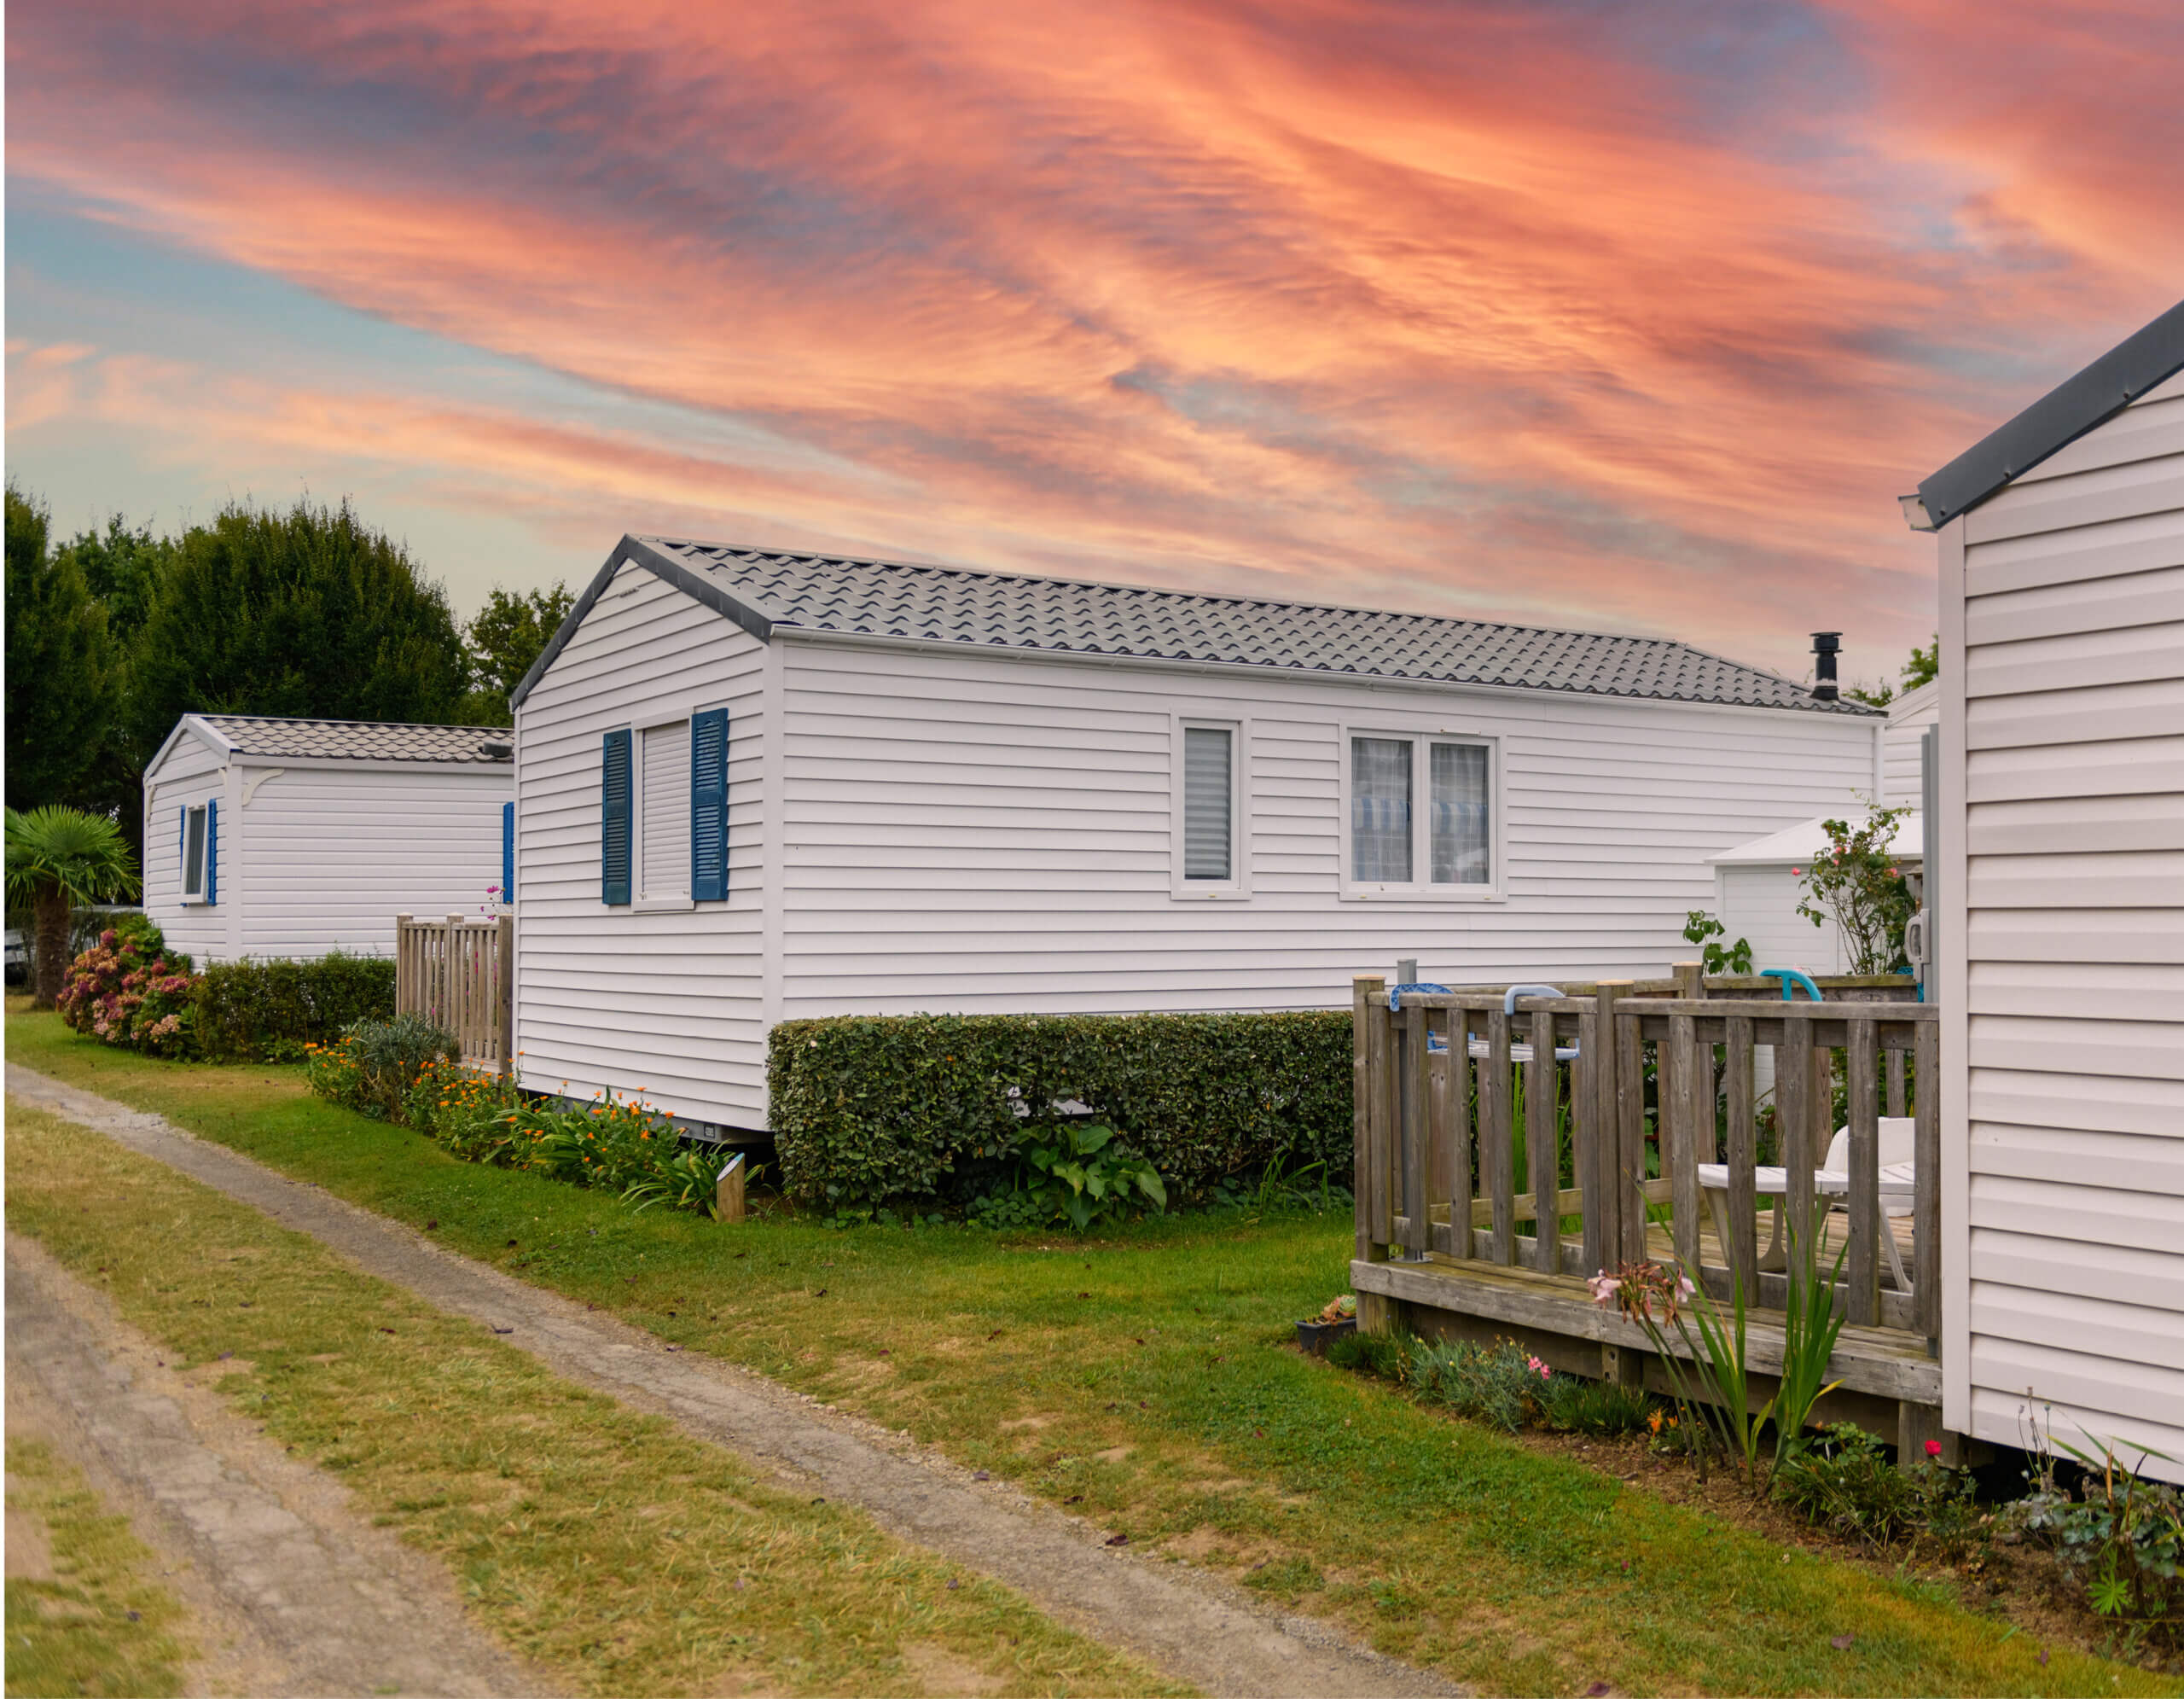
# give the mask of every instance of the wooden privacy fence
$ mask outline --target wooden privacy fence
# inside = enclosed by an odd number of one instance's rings
[[[514,920],[511,915],[484,919],[450,914],[444,921],[416,919],[404,914],[397,916],[396,1011],[421,1015],[456,1033],[465,1066],[506,1075],[512,1072]]]
[[[1824,1272],[1844,1250],[1838,1300],[1853,1324],[1902,1329],[1937,1348],[1939,1301],[1937,1009],[1906,1000],[1797,1001],[1710,993],[1693,968],[1681,971],[1675,994],[1633,996],[1630,982],[1602,982],[1583,995],[1508,998],[1507,988],[1401,993],[1395,1010],[1384,980],[1363,977],[1355,983],[1357,1257],[1368,1262],[1402,1254],[1578,1277],[1641,1260],[1679,1263],[1725,1299],[1734,1270],[1754,1309],[1780,1309],[1810,1234]],[[1837,1127],[1848,1129],[1839,1167],[1818,1175]],[[1913,1233],[1907,1258],[1890,1223],[1908,1213]],[[1883,1132],[1911,1155],[1882,1161]],[[1903,1115],[1909,1098],[1914,1125],[1884,1128],[1883,1114]]]

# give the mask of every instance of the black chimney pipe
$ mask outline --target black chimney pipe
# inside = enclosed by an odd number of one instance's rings
[[[1811,692],[1814,701],[1833,702],[1839,699],[1837,668],[1837,657],[1841,647],[1839,631],[1827,631],[1812,633],[1813,652],[1815,658],[1815,679]]]

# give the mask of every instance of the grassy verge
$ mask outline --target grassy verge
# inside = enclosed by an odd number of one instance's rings
[[[111,1513],[79,1471],[42,1442],[9,1438],[5,1445],[10,1572],[5,1582],[6,1691],[9,1695],[166,1696],[181,1693],[188,1647],[176,1632],[183,1613],[175,1598],[145,1574],[154,1559],[121,1516]]]
[[[630,1213],[612,1199],[525,1176],[454,1163],[426,1142],[310,1100],[293,1070],[177,1068],[82,1044],[45,1016],[9,1021],[15,1059],[142,1107],[437,1236],[453,1248],[947,1446],[956,1456],[1356,1632],[1375,1645],[1495,1691],[1581,1692],[1598,1680],[1628,1692],[2176,1693],[2158,1676],[2038,1644],[1934,1589],[1775,1545],[1699,1510],[1664,1504],[1589,1469],[1445,1419],[1284,1347],[1289,1324],[1345,1283],[1348,1220],[1185,1217],[1084,1242],[955,1229],[830,1231],[791,1218],[727,1228],[688,1217]]]
[[[124,1317],[191,1364],[229,1356],[220,1390],[284,1444],[340,1476],[376,1519],[449,1563],[477,1614],[513,1646],[587,1692],[738,1691],[921,1693],[936,1668],[967,1689],[1016,1693],[1165,1691],[1143,1668],[1050,1621],[1014,1594],[882,1534],[863,1515],[777,1490],[726,1453],[551,1375],[526,1355],[390,1286],[348,1269],[313,1242],[105,1139],[34,1109],[9,1105],[7,1219],[113,1298]]]

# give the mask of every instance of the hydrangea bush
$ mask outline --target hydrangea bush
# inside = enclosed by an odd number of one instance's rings
[[[102,931],[91,946],[78,956],[69,968],[56,1005],[65,1022],[73,1029],[115,1046],[174,1057],[189,1053],[194,1040],[196,979],[188,956],[169,952],[156,925],[134,919]]]

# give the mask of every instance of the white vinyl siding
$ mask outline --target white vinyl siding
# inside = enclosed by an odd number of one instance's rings
[[[642,1093],[668,1113],[705,1123],[757,1129],[765,1124],[767,887],[762,835],[768,781],[764,752],[767,646],[641,567],[624,566],[518,710],[518,859],[520,901],[516,1016],[522,1080],[528,1088],[584,1097],[602,1088]],[[603,906],[600,900],[601,739],[613,727],[659,725],[711,707],[729,710],[729,885],[726,900],[658,912]],[[689,817],[688,746],[679,778],[681,880],[688,881]]]
[[[2090,1436],[2166,1452],[2146,1472],[2184,1479],[2184,378],[2174,379],[2014,481],[1943,533],[1943,963],[1945,1171],[1944,1400],[1949,1425],[2001,1444],[2022,1444],[2029,1406],[2075,1444]]]
[[[1711,900],[1711,855],[1815,815],[1844,809],[1873,782],[1874,721],[1854,717],[1496,691],[1410,691],[1237,671],[1217,678],[1145,666],[844,643],[777,633],[784,701],[781,1014],[1332,1008],[1346,1006],[1351,976],[1410,956],[1443,982],[1657,975],[1688,953],[1683,917]],[[1343,899],[1352,844],[1348,798],[1350,722],[1359,733],[1498,749],[1497,903],[1446,899],[1478,888],[1414,882],[1365,906]],[[1248,901],[1179,905],[1176,722],[1238,723],[1247,806],[1236,820],[1234,852],[1252,882]]]
[[[688,720],[680,719],[665,724],[647,727],[642,732],[639,846],[640,881],[637,900],[650,902],[686,900],[690,898],[690,748]]]
[[[360,955],[392,955],[398,913],[434,917],[491,911],[502,868],[502,806],[514,794],[513,765],[282,761],[218,751],[186,730],[156,758],[146,773],[145,906],[174,946],[203,964],[247,957],[312,959],[338,950]],[[200,809],[218,800],[216,903],[183,902],[186,849],[181,810]]]
[[[1228,882],[1234,878],[1233,826],[1234,780],[1233,731],[1227,728],[1188,726],[1184,727],[1184,876],[1186,880]]]
[[[1879,799],[1887,806],[1919,808],[1923,806],[1921,748],[1924,732],[1938,721],[1940,700],[1938,682],[1931,682],[1908,693],[1890,706],[1890,719],[1882,737],[1882,777]]]

